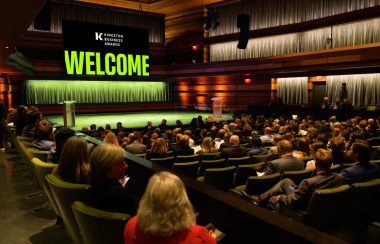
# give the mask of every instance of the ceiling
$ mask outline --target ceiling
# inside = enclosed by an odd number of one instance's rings
[[[0,28],[1,32],[0,39],[0,74],[5,73],[11,74],[19,72],[12,69],[5,64],[5,61],[9,54],[13,52],[17,44],[46,2],[48,0],[0,0],[0,9],[4,10],[0,16]],[[140,10],[140,4],[143,11],[168,15],[180,13],[186,9],[218,3],[225,2],[231,2],[237,0],[70,0],[73,1],[88,3],[129,9]]]

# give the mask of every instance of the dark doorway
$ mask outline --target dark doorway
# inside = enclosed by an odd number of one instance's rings
[[[312,106],[315,108],[320,107],[322,103],[324,97],[326,93],[326,82],[315,82],[314,84],[313,82],[312,99]]]

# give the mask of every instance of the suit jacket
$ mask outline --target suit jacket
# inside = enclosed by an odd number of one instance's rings
[[[363,163],[359,163],[359,162],[350,167],[342,170],[340,173],[343,177],[346,182],[350,184],[360,182],[365,182],[380,177],[379,167],[376,164],[372,163],[367,163],[369,164]]]
[[[143,144],[138,142],[139,141],[133,141],[133,142],[125,147],[125,150],[131,153],[136,154],[146,153],[146,145]]]
[[[302,210],[306,209],[308,203],[311,197],[315,190],[321,189],[334,188],[343,185],[344,181],[342,176],[331,171],[324,171],[326,172],[321,172],[314,176],[313,177],[302,180],[297,189],[288,195],[283,195],[282,198],[281,203],[290,208],[294,208]]]
[[[296,158],[291,154],[287,154],[278,159],[268,162],[266,166],[264,171],[266,176],[267,175],[272,174],[277,172],[281,173],[284,171],[292,171],[303,170],[304,168],[304,163],[302,159]]]
[[[226,158],[237,158],[246,156],[249,149],[240,147],[238,146],[233,146],[235,147],[223,148],[222,151],[222,156]]]
[[[194,149],[190,148],[192,147],[180,145],[175,145],[173,148],[173,152],[176,156],[179,155],[194,155]]]

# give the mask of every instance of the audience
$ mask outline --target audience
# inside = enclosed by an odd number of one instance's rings
[[[332,164],[332,153],[325,149],[319,149],[315,154],[316,175],[310,178],[305,179],[297,186],[291,179],[287,178],[280,181],[269,190],[257,196],[251,196],[246,193],[242,194],[255,204],[261,205],[265,205],[270,208],[277,209],[280,203],[290,208],[302,210],[305,210],[310,198],[315,190],[321,189],[332,188],[340,186],[344,183],[342,176],[329,170]]]
[[[69,138],[75,135],[75,131],[69,128],[63,127],[62,127],[57,130],[56,129],[55,138],[55,146],[51,147],[48,158],[48,161],[54,163],[59,163],[59,159],[64,145]]]
[[[37,126],[35,129],[34,139],[32,142],[32,147],[36,148],[40,150],[49,151],[55,144],[52,125],[47,121],[46,120],[43,120],[39,121]]]
[[[141,154],[146,153],[146,145],[142,144],[142,137],[140,133],[138,132],[134,132],[133,135],[133,142],[130,144],[126,146],[125,145],[125,150],[131,153],[136,154]]]
[[[215,143],[213,141],[211,137],[208,137],[204,138],[201,146],[201,150],[198,151],[197,154],[209,153],[213,153],[217,152],[217,151],[215,147]]]
[[[223,157],[228,158],[235,158],[242,157],[246,156],[248,149],[246,148],[241,148],[240,145],[240,140],[238,136],[236,135],[232,135],[230,138],[229,142],[230,146],[228,147],[226,147],[221,150],[222,154]],[[228,134],[227,132],[226,134]]]
[[[60,156],[59,163],[53,170],[53,174],[64,181],[72,183],[88,183],[90,179],[88,179],[91,167],[89,161],[89,155],[88,151],[87,142],[84,138],[77,136],[73,136],[68,139],[64,145]]]
[[[303,160],[294,157],[293,154],[293,147],[290,141],[286,140],[281,140],[281,141],[277,143],[277,148],[279,157],[280,158],[275,160],[267,162],[267,163],[264,170],[264,175],[267,175],[279,172],[280,174],[284,171],[299,170],[303,170],[304,168],[304,164]]]
[[[173,152],[176,156],[183,155],[193,155],[194,153],[194,149],[192,149],[189,145],[189,136],[185,135],[180,135],[178,143],[173,147]]]
[[[121,147],[111,144],[104,143],[106,144],[97,145],[91,154],[90,158],[91,168],[90,183],[92,192],[92,203],[94,207],[107,211],[128,213],[128,214],[132,215],[136,213],[137,205],[137,199],[131,194],[125,173],[126,168],[128,167],[124,158],[124,151]]]
[[[163,138],[159,138],[153,142],[152,145],[151,150],[147,153],[146,157],[147,159],[156,158],[164,158],[168,156],[168,149],[166,143],[166,142]]]
[[[352,151],[351,155],[352,159],[355,163],[353,166],[342,170],[340,173],[343,177],[346,182],[350,184],[358,182],[363,182],[371,180],[380,177],[380,174],[378,165],[369,162],[371,155],[371,148],[366,141],[362,140],[358,140],[352,144]]]
[[[252,142],[252,148],[251,150],[247,152],[247,155],[253,156],[260,155],[264,155],[268,154],[268,149],[267,149],[264,147],[263,146],[261,138],[259,138],[255,137],[257,138],[252,138],[251,144]]]
[[[125,227],[124,234],[124,240],[126,244],[141,243],[187,243],[195,244],[206,243],[216,243],[216,239],[213,239],[206,228],[195,224],[196,220],[196,215],[191,203],[188,198],[184,184],[177,176],[168,172],[161,172],[151,176],[144,194],[140,201],[137,216],[130,219]]]

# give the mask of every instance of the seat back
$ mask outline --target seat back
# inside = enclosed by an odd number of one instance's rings
[[[340,173],[340,172],[343,168],[341,164],[335,164],[331,166],[330,169],[332,171],[336,173]]]
[[[352,184],[351,189],[351,196],[349,201],[347,205],[346,213],[343,217],[343,223],[358,226],[367,226],[368,223],[375,220],[375,217],[380,209],[380,179],[375,179],[370,181],[361,183],[356,183]]]
[[[197,155],[179,155],[176,157],[176,161],[177,163],[186,162],[190,162],[199,161],[199,155],[195,154]]]
[[[43,162],[48,162],[48,159],[49,151],[39,150],[35,148],[27,148],[26,150],[26,154],[29,160],[31,160],[33,158],[37,158],[41,160]]]
[[[215,186],[216,187],[224,191],[228,191],[233,186],[233,182],[235,169],[234,165],[229,167],[219,168],[210,168],[205,170],[204,177],[204,183]]]
[[[145,158],[146,157],[146,153],[143,153],[139,154],[133,154],[138,157]]]
[[[233,186],[245,185],[247,180],[249,176],[257,176],[257,168],[256,164],[251,164],[247,165],[238,165],[236,169]]]
[[[276,173],[274,174],[267,175],[261,176],[252,176],[248,177],[245,191],[250,194],[253,195],[258,195],[263,193],[268,190],[273,186],[279,181],[281,177],[281,173]]]
[[[43,191],[47,197],[50,204],[57,216],[61,216],[55,199],[49,187],[45,177],[52,172],[52,170],[58,165],[56,164],[49,163],[43,162],[38,158],[34,158],[31,160],[32,164],[33,174],[39,183]]]
[[[313,194],[307,206],[305,218],[305,222],[314,227],[323,230],[332,229],[334,225],[338,224],[341,218],[348,200],[350,196],[349,185],[344,185],[334,188],[328,189],[316,190]]]
[[[288,178],[292,180],[292,181],[298,185],[303,179],[310,178],[312,174],[313,170],[314,169],[304,169],[306,170],[294,171],[284,171],[282,174],[282,179]]]
[[[201,164],[199,170],[199,175],[201,176],[205,175],[204,174],[205,169],[212,168],[221,168],[226,166],[226,160],[223,158],[215,160],[207,160],[201,161]]]
[[[251,163],[254,164],[258,163],[265,162],[269,161],[270,158],[271,160],[272,154],[267,154],[265,155],[260,155],[252,156],[251,159]]]
[[[193,161],[195,162],[181,163],[174,163],[172,169],[176,171],[184,174],[187,175],[192,178],[197,178],[198,174],[199,167],[200,165],[199,161]]]
[[[227,159],[228,165],[229,166],[234,166],[246,164],[250,164],[251,163],[251,159],[250,156],[244,156],[246,157],[233,158],[229,158]]]
[[[216,152],[214,153],[203,153],[199,154],[199,157],[200,161],[207,160],[215,160],[220,158],[221,157],[221,153],[220,152]]]
[[[151,158],[150,160],[155,163],[157,163],[167,168],[171,169],[173,164],[175,160],[174,156],[169,156],[171,157],[159,158]]]
[[[368,142],[370,146],[376,146],[380,145],[380,137],[374,137],[366,140],[368,141]]]
[[[72,205],[72,210],[74,214],[77,223],[79,227],[80,233],[84,244],[101,244],[108,243],[123,244],[124,240],[123,235],[124,227],[126,223],[130,217],[128,214],[111,212],[105,211],[90,207],[84,203],[79,201],[75,201]]]
[[[75,184],[62,181],[52,174],[47,174],[46,179],[55,199],[56,199],[57,205],[65,226],[67,232],[72,239],[75,244],[82,243],[82,242],[78,226],[75,220],[71,207],[72,204],[76,201],[89,202],[90,196],[89,185],[85,184]]]

